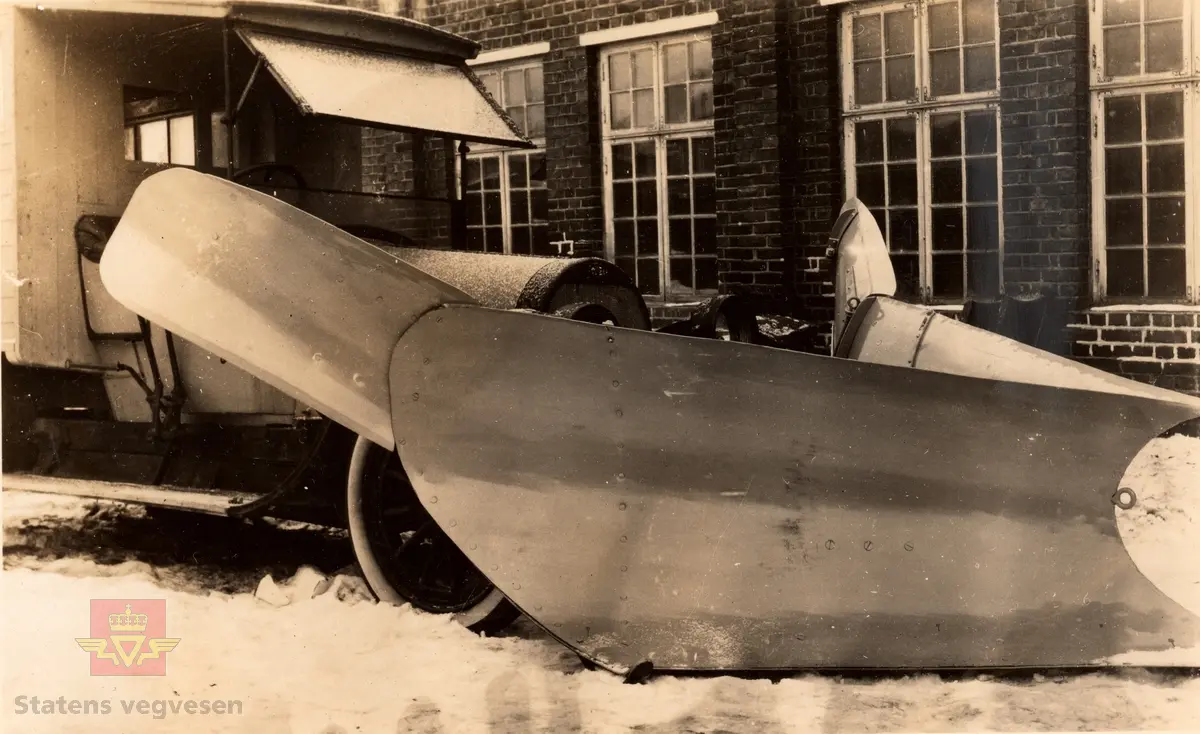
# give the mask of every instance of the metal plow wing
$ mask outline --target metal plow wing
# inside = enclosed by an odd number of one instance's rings
[[[1130,560],[1115,524],[1116,490],[1128,463],[1147,441],[1199,412],[1184,405],[1117,395],[977,379],[715,341],[658,335],[469,307],[447,307],[420,319],[400,340],[391,363],[393,417],[399,452],[426,508],[461,549],[523,610],[578,653],[618,673],[649,660],[656,669],[934,668],[1087,665],[1123,653],[1194,646],[1200,619],[1155,588]]]

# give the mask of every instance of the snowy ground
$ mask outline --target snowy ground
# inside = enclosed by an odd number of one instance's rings
[[[124,506],[5,491],[3,498],[4,539],[3,606],[3,732],[311,732],[315,734],[362,732],[800,732],[1200,730],[1200,679],[1140,671],[1061,678],[943,679],[932,676],[864,680],[803,676],[777,682],[729,678],[657,678],[642,686],[627,686],[607,673],[584,670],[574,657],[525,620],[504,638],[481,638],[436,618],[374,603],[356,577],[336,573],[352,562],[348,540],[335,533],[303,526],[241,525],[215,518],[191,527]],[[165,677],[92,677],[76,638],[87,636],[89,599],[167,599],[168,634],[182,641],[169,655]],[[1133,483],[1142,488],[1150,471],[1195,488],[1200,440],[1176,438],[1149,457]],[[240,701],[241,713],[193,714],[169,709],[173,701]],[[111,713],[33,713],[31,698],[55,708],[72,700],[107,702]],[[125,712],[122,702],[159,701],[145,705],[150,713]],[[1178,518],[1147,517],[1142,523],[1180,523]],[[1180,536],[1196,538],[1188,517]],[[1162,466],[1172,456],[1183,457],[1173,470]]]

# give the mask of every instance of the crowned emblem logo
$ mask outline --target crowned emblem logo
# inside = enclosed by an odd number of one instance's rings
[[[76,638],[77,644],[91,655],[91,674],[99,676],[126,675],[166,675],[166,655],[179,644],[180,638],[166,638],[166,600],[91,600],[90,629],[91,638]]]

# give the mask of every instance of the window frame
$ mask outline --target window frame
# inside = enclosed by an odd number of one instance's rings
[[[705,27],[690,31],[645,37],[604,46],[598,53],[601,119],[601,141],[603,184],[602,198],[604,219],[604,259],[616,263],[615,221],[612,146],[621,143],[654,142],[655,162],[658,279],[659,293],[643,294],[647,301],[665,303],[707,297],[719,293],[719,283],[712,289],[695,288],[695,254],[690,255],[693,261],[693,286],[687,293],[670,289],[670,224],[667,162],[667,141],[677,139],[711,136],[715,144],[715,103],[713,118],[671,124],[666,121],[665,88],[663,77],[664,47],[676,43],[708,42],[711,50],[712,37],[711,30]],[[648,127],[634,127],[631,107],[631,127],[614,131],[612,127],[611,98],[609,83],[610,58],[614,55],[634,52],[643,49],[653,49],[653,124]],[[719,254],[708,257],[719,260]],[[711,216],[715,221],[716,211]]]
[[[911,116],[916,121],[918,242],[919,263],[918,298],[921,305],[956,308],[972,298],[964,259],[964,288],[962,297],[940,297],[933,293],[932,208],[931,204],[932,160],[930,153],[931,115],[992,110],[996,117],[996,150],[998,230],[996,257],[998,281],[995,285],[996,298],[1005,295],[1004,263],[1005,259],[1003,127],[1000,111],[1000,44],[999,9],[993,16],[995,82],[991,90],[934,97],[931,92],[929,7],[941,4],[938,0],[884,0],[879,2],[857,4],[844,8],[839,17],[839,66],[842,82],[842,102],[843,188],[846,199],[855,198],[857,190],[857,159],[854,126],[856,122]],[[854,102],[855,83],[853,47],[854,19],[863,15],[882,14],[907,9],[913,14],[914,40],[914,97],[903,101],[883,101],[877,104],[859,105]],[[961,17],[964,0],[958,0],[960,10],[959,43],[960,85],[963,81],[963,32]],[[881,83],[886,84],[886,69],[881,71]],[[965,189],[962,207],[968,208]],[[881,45],[885,25],[881,21]],[[964,258],[969,251],[964,242]]]
[[[482,168],[482,158],[499,157],[499,165],[503,254],[512,256],[513,239],[511,209],[510,166],[512,157],[536,154],[546,157],[545,121],[542,136],[529,138],[537,148],[516,150],[506,146],[493,144],[477,144],[470,146],[466,156],[467,160],[479,160]],[[486,75],[496,73],[500,80],[500,96],[495,100],[502,109],[506,107],[504,96],[504,77],[506,73],[536,68],[543,72],[543,109],[546,105],[544,92],[545,74],[544,58],[541,54],[472,66],[472,72],[481,78]],[[462,156],[455,156],[456,166],[460,189],[464,202],[468,193]],[[478,228],[467,224],[467,230]],[[549,236],[549,220],[545,224]],[[548,189],[548,180],[541,189]],[[535,227],[531,220],[528,226]]]
[[[1089,7],[1089,21],[1091,60],[1089,111],[1091,118],[1091,138],[1089,147],[1092,181],[1090,203],[1091,212],[1090,277],[1092,300],[1096,306],[1200,305],[1200,218],[1195,210],[1200,194],[1200,145],[1188,142],[1200,140],[1200,14],[1188,0],[1183,1],[1182,41],[1182,69],[1178,71],[1108,78],[1104,74],[1105,46],[1103,32],[1104,0],[1093,0]],[[1178,297],[1132,296],[1109,296],[1108,291],[1107,227],[1104,102],[1111,97],[1183,90],[1184,140],[1185,285],[1183,295]],[[1143,35],[1138,49],[1144,59],[1145,41]]]
[[[132,135],[132,146],[133,157],[126,156],[125,161],[141,164],[160,166],[173,166],[189,168],[198,168],[199,152],[197,142],[197,114],[193,111],[184,111],[180,110],[127,120],[123,124],[123,137],[128,144],[128,136]],[[157,122],[166,122],[166,139],[167,161],[148,160],[142,157],[142,127]],[[173,144],[172,121],[186,119],[191,121],[192,133],[191,164],[174,161],[177,150]]]

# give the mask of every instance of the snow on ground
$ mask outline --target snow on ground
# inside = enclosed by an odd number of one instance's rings
[[[800,676],[781,681],[663,676],[633,687],[606,672],[585,670],[575,657],[525,619],[502,638],[480,638],[440,618],[375,603],[351,570],[352,554],[344,534],[297,524],[237,523],[223,519],[147,515],[141,508],[6,491],[3,496],[5,570],[0,576],[3,605],[3,709],[0,726],[5,732],[223,732],[345,734],[356,732],[800,732],[1200,730],[1200,679],[1139,671],[1051,678],[1034,677],[945,679],[934,676],[870,679]],[[180,638],[163,677],[93,677],[77,638],[87,636],[90,599],[167,599],[167,635]],[[1200,440],[1172,437],[1126,478],[1151,509],[1182,485],[1194,488]],[[111,713],[32,713],[34,696],[40,702],[107,701]],[[240,713],[191,714],[171,702],[239,701]],[[125,712],[122,702],[147,701],[147,713]],[[1141,518],[1140,522],[1180,527],[1179,518]],[[1187,457],[1172,469],[1162,464],[1170,455]],[[1167,490],[1155,477],[1169,477]]]

